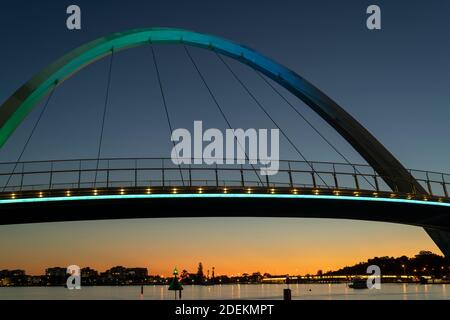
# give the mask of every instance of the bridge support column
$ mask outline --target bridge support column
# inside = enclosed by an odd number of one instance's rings
[[[447,260],[448,261],[450,262],[450,231],[441,230],[437,229],[424,228],[427,233],[432,239],[438,247],[442,252]]]

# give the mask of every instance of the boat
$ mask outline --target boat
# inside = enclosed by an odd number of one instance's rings
[[[367,280],[357,277],[356,277],[352,279],[352,283],[348,284],[349,288],[356,289],[368,289],[367,282]]]

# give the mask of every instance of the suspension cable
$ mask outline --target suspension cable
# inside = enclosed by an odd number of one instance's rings
[[[155,51],[152,45],[151,47],[153,60],[159,86],[162,98],[165,111],[165,113],[168,125],[170,132],[170,136],[173,132],[173,127],[170,118],[167,104],[163,88],[160,74],[159,69],[157,63]],[[182,183],[183,186],[185,186],[181,164],[178,165]],[[175,153],[178,160],[178,153],[175,142],[171,138],[175,151]]]
[[[307,123],[326,143],[340,156],[341,156],[348,165],[352,166],[355,171],[363,177],[370,186],[376,189],[376,187],[368,180],[366,176],[362,174],[356,166],[350,162],[346,156],[329,140],[304,116],[277,88],[260,73],[259,71],[255,70],[255,73],[280,97],[289,105],[291,109]]]
[[[94,184],[94,189],[96,185],[96,184],[100,158],[102,145],[104,130],[106,116],[109,99],[111,82],[112,74],[112,69],[114,57],[114,48],[112,48],[111,51],[111,56],[109,65],[107,83],[106,90],[105,99],[102,118],[101,129],[99,141],[99,144],[97,156],[97,160],[95,173]]]
[[[28,145],[37,127],[40,122],[42,117],[45,112],[50,101],[58,84],[58,80],[56,80],[53,84],[51,90],[41,111],[24,145],[11,173],[8,178],[6,183],[2,190],[2,192],[4,192],[8,185],[12,177],[12,176],[16,170],[18,163],[21,161],[22,157],[25,152]]]
[[[225,60],[221,57],[219,53],[215,52],[217,56],[222,62],[230,72],[233,76],[241,85],[259,107],[280,131],[289,143],[308,165],[311,169],[313,173],[315,173],[328,189],[330,187],[324,180],[320,175],[320,174],[316,172],[313,166],[299,149],[287,135],[284,131],[272,117],[262,105],[259,101],[252,93],[239,77],[236,74]]]
[[[211,89],[207,83],[206,80],[198,67],[198,66],[189,51],[187,47],[187,46],[184,45],[184,50],[185,48],[186,53],[193,65],[202,81],[204,85],[207,89],[210,95],[218,109],[221,115],[230,129],[232,129],[231,123],[230,122],[226,116],[222,108],[218,102],[216,98]],[[244,153],[246,159],[250,164],[261,184],[263,185],[261,178],[258,174],[256,169],[253,164],[250,163],[248,154],[245,150],[244,145],[243,147],[237,138],[236,141],[238,145]]]

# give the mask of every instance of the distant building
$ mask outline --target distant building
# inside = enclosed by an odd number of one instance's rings
[[[127,274],[129,277],[140,278],[144,278],[148,276],[148,269],[146,268],[127,268],[126,270]]]
[[[27,278],[26,274],[24,270],[1,270],[0,273],[0,286],[24,286],[28,284]]]
[[[89,286],[98,284],[98,279],[99,275],[98,271],[95,270],[90,268],[91,267],[86,267],[81,269],[81,281],[82,285],[87,285]]]
[[[45,284],[45,281],[43,281],[45,277],[41,276],[30,276],[28,279],[28,284],[32,286],[40,286]]]
[[[98,275],[98,271],[95,270],[90,268],[91,267],[86,267],[81,269],[81,277],[84,278],[90,278],[97,277]]]
[[[19,270],[20,269],[16,270],[1,270],[0,273],[0,278],[7,277],[16,277],[25,276],[26,274],[24,270]]]
[[[11,278],[7,277],[4,277],[0,278],[0,286],[3,286],[4,287],[12,285]]]
[[[115,266],[100,275],[100,282],[103,284],[110,284],[119,285],[132,284],[134,283],[139,284],[143,283],[148,280],[148,268],[141,268],[137,267],[133,268],[128,268],[121,266]]]
[[[57,267],[51,267],[53,268],[48,268],[45,270],[45,274],[46,276],[55,277],[65,277],[67,268]]]
[[[45,269],[45,276],[47,281],[46,285],[56,285],[60,286],[61,285],[65,285],[66,281],[67,276],[68,277],[67,273],[67,269],[62,267],[54,267],[50,268]]]
[[[117,278],[121,278],[125,277],[126,273],[126,268],[122,266],[116,266],[114,267],[113,267],[109,270],[106,271],[106,273],[111,275],[112,277]]]

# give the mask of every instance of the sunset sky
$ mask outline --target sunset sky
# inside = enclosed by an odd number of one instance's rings
[[[376,1],[382,10],[382,31],[367,31],[365,10],[372,1],[210,1],[105,1],[18,1],[4,2],[0,11],[0,33],[3,49],[0,54],[0,104],[41,69],[71,50],[87,42],[114,32],[144,27],[178,27],[216,35],[247,45],[299,73],[338,102],[389,149],[406,167],[450,172],[449,122],[450,116],[450,1]],[[0,226],[0,269],[24,269],[31,274],[42,274],[47,266],[89,266],[101,271],[115,265],[147,267],[151,274],[168,274],[175,266],[195,273],[199,261],[209,270],[214,266],[217,274],[234,274],[248,272],[303,274],[340,268],[377,256],[412,256],[423,249],[441,253],[422,228],[385,223],[320,219],[207,218],[201,219],[153,219]],[[107,116],[101,157],[170,157],[171,144],[148,46],[120,52],[114,59]],[[57,89],[21,160],[70,159],[96,157],[109,59],[103,59],[81,71]],[[174,128],[191,127],[194,120],[203,120],[205,127],[222,128],[226,127],[180,46],[156,46]],[[202,70],[236,128],[273,128],[271,124],[218,62],[213,54],[197,48],[191,52],[201,63]],[[309,160],[343,161],[257,78],[252,70],[233,61],[233,67],[265,103]],[[301,109],[309,120],[353,162],[364,163],[363,159],[328,125],[295,97],[286,94],[289,100]],[[38,115],[36,108],[0,150],[0,162],[16,161]],[[65,26],[67,5],[76,2],[82,9],[82,31],[68,31]],[[286,159],[300,158],[286,141],[280,141],[280,157]]]
[[[70,265],[89,266],[101,271],[115,265],[147,267],[151,274],[170,274],[174,267],[196,273],[198,262],[202,262],[206,271],[214,266],[217,274],[232,274],[256,272],[278,274],[299,274],[314,273],[318,270],[331,270],[366,260],[375,256],[413,256],[421,250],[429,250],[436,253],[440,251],[421,228],[385,223],[316,219],[219,218],[197,219],[160,219],[90,222],[83,222],[6,226],[0,227],[0,268],[21,268],[32,274],[43,274],[45,267]]]

